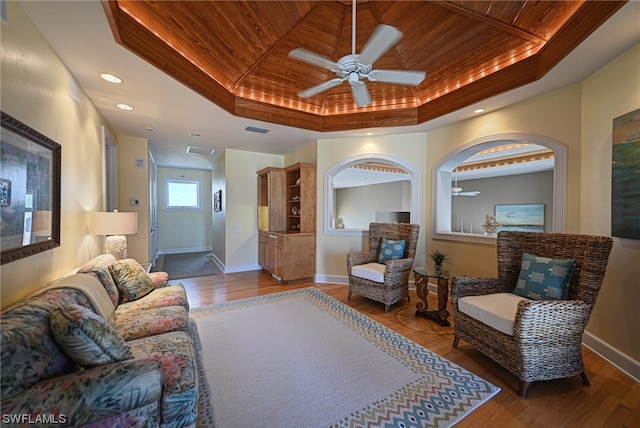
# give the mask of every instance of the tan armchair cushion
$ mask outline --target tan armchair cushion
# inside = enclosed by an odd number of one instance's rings
[[[497,293],[495,294],[462,297],[458,301],[458,307],[461,312],[491,327],[508,335],[512,336],[515,317],[518,307],[518,303],[526,298],[510,293]]]
[[[357,265],[352,267],[351,272],[352,275],[361,278],[370,280],[375,282],[384,283],[384,276],[386,265],[378,263],[367,263],[369,264]]]

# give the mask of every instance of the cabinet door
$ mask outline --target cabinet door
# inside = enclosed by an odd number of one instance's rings
[[[276,274],[277,258],[276,250],[277,242],[277,235],[269,235],[268,243],[267,248],[267,253],[266,257],[267,261],[267,270],[273,274]]]
[[[278,278],[283,279],[286,277],[286,261],[285,252],[287,237],[280,234],[277,238],[275,248],[275,269],[274,273]]]
[[[259,239],[258,258],[258,262],[261,267],[267,269],[267,263],[268,245],[269,235],[265,233],[259,233]]]

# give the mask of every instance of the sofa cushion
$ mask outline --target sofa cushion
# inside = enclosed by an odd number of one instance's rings
[[[389,260],[399,259],[403,258],[406,244],[406,240],[394,240],[383,238],[382,240],[378,263],[384,263]]]
[[[120,303],[134,301],[148,294],[154,290],[153,283],[146,271],[135,259],[122,259],[108,267],[120,292]]]
[[[120,305],[118,313],[133,312],[154,308],[173,306],[181,306],[188,310],[189,306],[185,289],[181,283],[178,283],[156,289],[142,298],[132,302],[128,302]]]
[[[190,331],[190,322],[187,311],[184,307],[178,306],[151,308],[142,311],[130,310],[129,311],[126,304],[118,308],[117,317],[113,325],[121,336],[127,341],[174,331]]]
[[[170,425],[175,426],[187,426],[194,423],[197,413],[198,383],[194,355],[189,333],[183,332],[173,332],[164,334],[147,337],[129,342],[132,352],[136,358],[151,358],[161,363],[162,369],[163,393],[161,401],[161,408],[163,425],[176,418],[185,418]]]
[[[85,307],[77,305],[65,305],[54,309],[50,315],[50,328],[57,342],[68,355],[82,367],[94,367],[105,364],[131,359],[133,356],[128,346],[124,340],[111,325],[101,317]]]
[[[512,293],[498,293],[494,294],[475,296],[468,296],[458,299],[458,307],[460,311],[471,317],[488,325],[499,331],[511,336],[513,335],[513,327],[519,302],[527,299],[516,295]]]
[[[383,283],[384,281],[384,276],[386,265],[378,263],[370,263],[351,267],[351,275],[361,278],[376,282]]]
[[[92,259],[80,267],[77,273],[89,273],[95,276],[101,283],[109,295],[114,307],[118,306],[120,299],[120,294],[111,274],[108,267],[117,261],[115,257],[111,254],[102,254]]]
[[[77,289],[64,288],[47,290],[32,297],[27,298],[16,305],[4,311],[0,320],[1,340],[1,360],[0,365],[2,370],[0,395],[4,398],[18,393],[33,386],[36,382],[69,373],[75,370],[78,365],[64,352],[51,333],[49,325],[49,316],[52,311],[61,305],[76,304],[91,308],[91,304],[85,295]]]
[[[517,283],[513,293],[520,296],[538,300],[558,300],[567,298],[568,290],[568,286],[572,275],[575,259],[559,259],[536,256],[528,253],[523,253],[522,258],[521,269]]]

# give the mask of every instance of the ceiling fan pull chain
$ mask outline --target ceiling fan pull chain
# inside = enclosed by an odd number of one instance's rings
[[[356,0],[353,0],[352,13],[352,55],[356,55]]]

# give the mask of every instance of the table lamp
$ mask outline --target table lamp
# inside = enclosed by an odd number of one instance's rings
[[[105,235],[104,246],[104,252],[113,254],[117,260],[127,258],[127,243],[125,235],[138,233],[138,212],[119,212],[115,210],[112,212],[92,212],[90,220],[90,233],[96,235]]]

